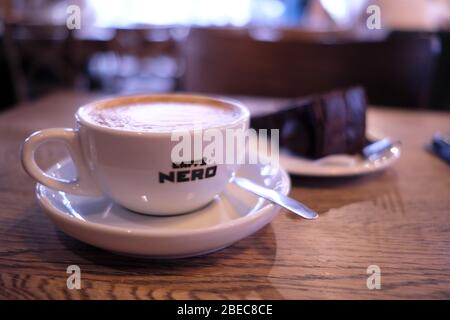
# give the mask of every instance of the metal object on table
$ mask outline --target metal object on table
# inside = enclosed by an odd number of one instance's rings
[[[240,187],[272,202],[279,205],[284,208],[306,219],[314,219],[318,218],[318,214],[314,211],[296,200],[282,194],[274,190],[266,188],[255,183],[247,179],[239,177],[234,177],[233,182]]]

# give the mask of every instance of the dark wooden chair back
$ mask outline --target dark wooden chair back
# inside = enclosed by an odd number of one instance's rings
[[[333,42],[328,36],[325,42],[321,37],[301,36],[297,37],[292,33],[275,41],[265,41],[257,40],[244,30],[210,29],[192,29],[190,34],[182,49],[186,63],[186,70],[182,80],[182,87],[187,91],[214,93],[294,97],[303,96],[350,85],[363,85],[367,90],[370,104],[393,105],[413,107],[427,107],[430,102],[431,89],[436,60],[439,54],[439,40],[432,35],[413,33],[393,33],[381,40],[365,40],[342,37]]]

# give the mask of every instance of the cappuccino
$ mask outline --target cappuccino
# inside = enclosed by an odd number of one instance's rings
[[[227,130],[244,129],[248,128],[250,115],[248,109],[238,102],[231,100],[183,94],[166,94],[117,97],[93,102],[79,108],[75,116],[77,124],[76,129],[64,128],[51,128],[33,134],[25,141],[22,150],[22,163],[29,174],[42,184],[59,191],[79,195],[98,196],[105,195],[118,204],[135,212],[157,215],[173,215],[192,211],[203,207],[223,191],[241,163],[211,163],[209,157],[197,157],[197,153],[206,154],[206,145],[194,143],[194,148],[189,152],[182,149],[181,156],[187,156],[187,160],[178,161],[174,151],[178,145],[174,136],[190,137],[198,128],[198,124],[223,135]],[[65,144],[76,168],[77,178],[73,180],[62,180],[48,175],[37,166],[34,156],[37,149],[45,142],[57,140]],[[226,144],[214,143],[214,154],[225,154]]]
[[[129,131],[146,132],[168,132],[176,130],[189,130],[198,127],[205,128],[218,126],[229,123],[240,116],[239,111],[228,105],[211,105],[193,102],[171,101],[155,101],[151,102],[144,102],[112,106],[104,106],[92,108],[85,113],[86,117],[89,121],[101,126]]]

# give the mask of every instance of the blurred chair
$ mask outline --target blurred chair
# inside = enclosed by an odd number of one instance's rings
[[[361,84],[366,88],[370,103],[375,104],[414,107],[428,107],[431,102],[431,89],[440,47],[438,38],[429,34],[394,32],[385,38],[364,40],[357,38],[353,39],[347,35],[340,37],[315,37],[308,33],[291,31],[274,39],[260,40],[243,29],[192,29],[183,49],[186,62],[186,71],[182,80],[183,90],[213,93],[293,97],[303,96],[350,85]]]
[[[443,30],[437,33],[441,41],[442,53],[439,58],[437,69],[437,74],[433,85],[432,102],[433,107],[437,109],[446,110],[450,110],[450,31],[445,31]]]
[[[9,106],[10,106],[17,102],[16,95],[14,92],[12,71],[8,62],[7,58],[8,54],[5,49],[4,40],[3,35],[0,35],[0,88],[1,86],[0,95],[0,110],[2,110]]]
[[[71,32],[64,26],[17,23],[5,24],[5,42],[4,47],[7,54],[8,63],[13,75],[13,84],[17,102],[47,93],[55,89],[73,87],[79,74],[79,69],[73,64],[73,44]]]
[[[128,26],[130,27],[114,28],[114,36],[107,43],[105,50],[92,56],[89,65],[90,77],[98,83],[101,90],[112,92],[119,92],[127,94],[134,93],[165,91],[171,91],[176,89],[179,77],[178,64],[178,55],[176,41],[172,34],[172,28],[152,26]]]

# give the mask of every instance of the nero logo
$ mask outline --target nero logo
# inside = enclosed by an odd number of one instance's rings
[[[197,180],[201,180],[214,177],[217,171],[217,166],[207,166],[206,158],[205,160],[204,158],[200,160],[193,160],[189,162],[185,163],[184,162],[178,163],[172,163],[172,169],[176,169],[167,173],[159,172],[159,183],[164,183],[167,181],[174,183],[193,181]]]

